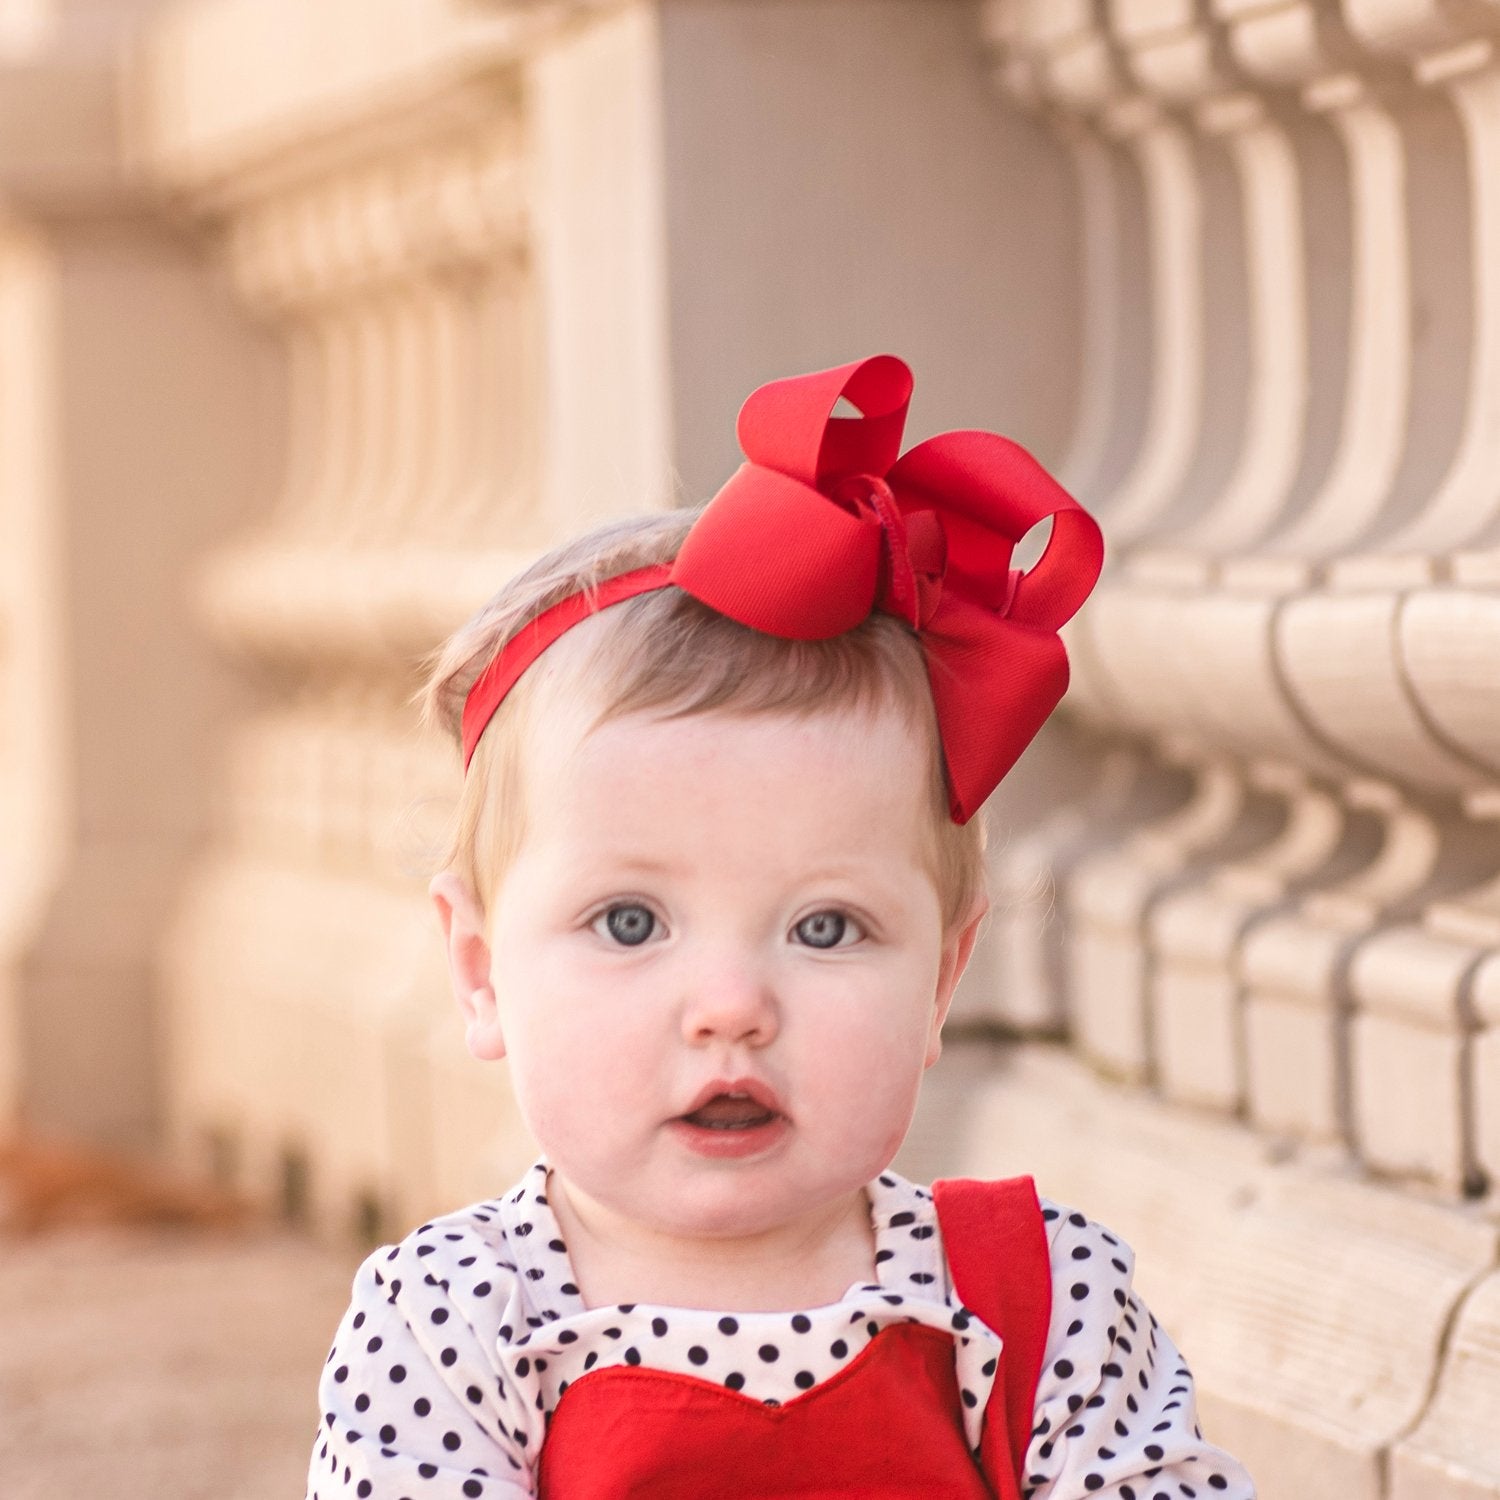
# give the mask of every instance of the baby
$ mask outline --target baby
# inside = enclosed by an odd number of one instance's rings
[[[1131,1287],[1132,1252],[1104,1227],[1037,1196],[1030,1180],[916,1186],[890,1171],[986,909],[980,805],[1063,694],[1067,663],[1056,633],[1093,586],[1102,558],[1097,526],[1022,449],[989,432],[948,432],[897,457],[912,380],[901,361],[885,356],[760,388],[739,417],[746,463],[706,508],[608,525],[550,554],[503,590],[444,647],[427,690],[427,712],[461,740],[467,776],[453,851],[431,886],[471,1054],[508,1063],[521,1114],[545,1154],[511,1190],[422,1226],[364,1261],[324,1371],[307,1494],[396,1500],[894,1496],[1245,1500],[1255,1492],[1242,1467],[1199,1435],[1188,1368]],[[1024,577],[1009,569],[1014,542],[1050,516],[1048,549]]]

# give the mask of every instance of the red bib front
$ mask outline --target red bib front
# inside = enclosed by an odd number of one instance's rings
[[[837,1497],[1017,1500],[1050,1309],[1051,1271],[1045,1232],[1031,1178],[992,1183],[957,1181],[935,1184],[934,1198],[958,1300],[1001,1337],[1004,1347],[986,1411],[980,1462],[974,1460],[965,1437],[951,1335],[921,1324],[899,1324],[884,1328],[848,1366],[802,1395],[774,1407],[695,1376],[617,1365],[582,1376],[568,1387],[554,1412],[542,1453],[539,1482],[541,1500],[832,1500]]]

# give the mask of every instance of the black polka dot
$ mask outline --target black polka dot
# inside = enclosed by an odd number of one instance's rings
[[[420,1417],[424,1417],[431,1413],[431,1404],[427,1397],[420,1397],[413,1403],[413,1412]]]
[[[1073,1284],[1070,1289],[1070,1294],[1073,1300],[1078,1301],[1084,1300],[1088,1297],[1090,1289],[1086,1283],[1079,1282]]]
[[[731,1372],[725,1378],[724,1383],[727,1388],[737,1391],[742,1389],[745,1383],[745,1377],[740,1372]]]
[[[463,1492],[465,1496],[470,1498],[483,1496],[483,1485],[476,1479],[471,1478],[464,1481]]]
[[[780,1350],[774,1345],[770,1344],[763,1344],[758,1350],[758,1355],[763,1362],[774,1363],[779,1357]]]
[[[801,1389],[806,1390],[815,1384],[815,1377],[810,1371],[802,1370],[797,1373],[794,1378],[794,1383]]]
[[[362,1413],[367,1410],[370,1404],[370,1399],[367,1394],[361,1393],[356,1399],[354,1404],[357,1411]]]
[[[806,1315],[798,1313],[791,1320],[791,1328],[798,1333],[807,1333],[812,1327],[811,1321]]]
[[[440,1359],[441,1364],[445,1367],[450,1367],[456,1362],[457,1356],[457,1352],[455,1348],[446,1348],[441,1352]]]
[[[378,1352],[383,1345],[383,1339],[378,1335],[372,1337],[366,1344],[367,1352],[373,1353]]]
[[[707,1351],[702,1345],[693,1345],[688,1349],[687,1354],[691,1363],[701,1366],[707,1362],[709,1356]]]
[[[848,1346],[844,1340],[840,1339],[835,1341],[830,1347],[830,1354],[836,1359],[844,1359],[848,1353]]]
[[[401,1383],[406,1377],[406,1370],[404,1366],[400,1364],[393,1365],[389,1372],[389,1379],[394,1383]]]
[[[1063,1380],[1072,1376],[1074,1369],[1072,1362],[1066,1359],[1060,1359],[1053,1365],[1053,1373]]]
[[[334,1378],[336,1382],[342,1383],[347,1379],[349,1371],[347,1366],[340,1366],[334,1373]]]
[[[435,1324],[440,1325],[446,1322],[449,1315],[446,1308],[440,1307],[433,1310],[431,1314],[431,1321]]]
[[[728,1316],[720,1317],[717,1325],[720,1332],[727,1336],[735,1334],[738,1330],[739,1324],[735,1318]]]
[[[1095,1491],[1101,1488],[1105,1482],[1102,1475],[1095,1473],[1086,1474],[1084,1481],[1085,1489],[1089,1491]]]
[[[419,1465],[418,1471],[421,1477],[429,1479],[436,1476],[438,1471],[437,1466],[429,1462],[424,1462]]]
[[[458,1449],[461,1445],[461,1439],[458,1433],[453,1431],[449,1431],[444,1434],[442,1441],[444,1448],[450,1452]]]
[[[379,1436],[382,1442],[387,1444],[394,1441],[397,1435],[397,1430],[390,1424],[384,1424],[380,1430]]]
[[[651,1326],[653,1334],[659,1337],[665,1336],[668,1331],[668,1324],[666,1320],[658,1316],[653,1318]]]
[[[629,1347],[624,1352],[624,1359],[626,1363],[632,1366],[638,1366],[641,1362],[641,1356],[637,1350],[633,1347]]]

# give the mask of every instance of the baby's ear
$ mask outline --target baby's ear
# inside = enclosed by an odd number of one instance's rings
[[[989,909],[988,897],[981,895],[969,915],[946,935],[943,945],[928,1050],[925,1063],[929,1067],[938,1060],[941,1050],[941,1032],[958,984],[971,956]]]
[[[445,870],[433,878],[429,887],[446,943],[450,982],[466,1026],[466,1043],[472,1055],[483,1060],[497,1060],[505,1056],[505,1047],[491,975],[491,955],[479,906],[466,884],[453,870]]]

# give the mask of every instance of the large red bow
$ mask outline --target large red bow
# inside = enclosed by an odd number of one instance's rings
[[[1103,545],[1098,525],[1022,447],[997,434],[974,430],[944,432],[897,457],[913,383],[909,368],[887,355],[761,386],[744,402],[737,430],[747,461],[718,492],[687,536],[668,579],[722,614],[763,632],[794,639],[826,639],[858,625],[875,607],[900,616],[915,628],[923,646],[950,783],[952,816],[961,824],[973,815],[1023,751],[1066,690],[1069,664],[1057,631],[1090,593],[1102,567]],[[1053,528],[1043,556],[1024,574],[1010,569],[1012,550],[1030,528],[1050,516]],[[840,396],[860,411],[858,418],[830,415]]]
[[[747,460],[704,509],[671,565],[648,565],[568,598],[537,616],[505,645],[477,680],[466,699],[462,724],[465,768],[495,708],[529,664],[573,624],[613,603],[671,583],[743,625],[788,639],[824,639],[852,629],[877,608],[900,616],[916,630],[923,647],[949,779],[951,816],[965,823],[1009,770],[1062,696],[1068,681],[1067,657],[1056,632],[1090,593],[1102,566],[1102,539],[1096,523],[1023,448],[996,434],[975,430],[944,433],[897,457],[912,386],[910,370],[900,359],[886,355],[761,386],[743,404],[737,430]],[[1041,559],[1025,574],[1010,569],[1012,550],[1030,528],[1050,516],[1053,530]],[[831,415],[840,396],[860,410],[856,419]]]

